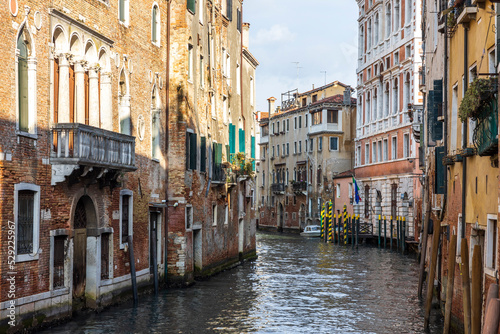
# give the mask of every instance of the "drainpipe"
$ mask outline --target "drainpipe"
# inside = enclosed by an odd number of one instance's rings
[[[465,238],[466,218],[466,183],[467,179],[466,175],[467,171],[467,158],[463,159],[462,180],[462,220],[461,224],[462,228],[462,233],[461,238]],[[464,95],[467,90],[468,86],[468,29],[467,25],[464,25]],[[463,124],[463,130],[462,135],[463,139],[462,143],[462,147],[465,148],[467,147],[467,120]]]
[[[443,88],[443,107],[442,107],[444,119],[444,125],[443,123],[444,133],[443,135],[444,139],[444,151],[447,156],[448,140],[447,136],[448,132],[447,130],[448,124],[448,115],[447,111],[448,105],[448,46],[448,28],[447,24],[448,14],[445,15],[444,52],[444,65]],[[447,199],[448,176],[447,167],[443,167],[445,168],[444,175],[444,188],[445,192],[443,198],[443,205],[441,213],[441,222],[443,219],[446,211]]]
[[[167,15],[166,28],[167,38],[166,46],[167,50],[166,61],[166,78],[165,82],[166,92],[166,114],[165,137],[165,151],[167,152],[166,156],[168,157],[169,138],[169,99],[170,77],[169,73],[170,63],[170,31],[171,9],[171,0],[167,0]],[[166,207],[164,208],[165,234],[165,260],[164,267],[165,281],[167,280],[168,266],[168,257],[167,253],[168,247],[168,202],[169,204],[168,197],[169,174],[168,171],[168,159],[165,159],[165,201]]]

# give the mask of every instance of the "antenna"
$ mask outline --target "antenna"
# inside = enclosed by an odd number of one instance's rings
[[[326,86],[326,77],[327,71],[320,71],[320,73],[324,73],[325,77],[325,81],[324,85]]]

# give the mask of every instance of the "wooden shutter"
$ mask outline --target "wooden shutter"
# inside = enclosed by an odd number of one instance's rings
[[[242,18],[240,9],[237,9],[237,27],[238,31],[240,31],[241,33],[242,27]]]
[[[18,85],[19,107],[19,130],[27,132],[29,131],[29,120],[28,97],[28,72],[27,59],[19,56],[18,61]]]
[[[218,166],[219,165],[222,163],[222,144],[218,143],[217,144],[217,158],[216,162]]]
[[[200,138],[200,170],[201,172],[205,172],[206,170],[206,137],[202,136]]]
[[[190,152],[189,159],[189,169],[195,170],[197,165],[197,135],[193,133],[191,133],[189,137],[190,138],[189,143],[189,154]]]
[[[255,170],[255,149],[256,151],[255,146],[255,137],[253,136],[251,136],[251,157],[253,160],[252,162],[253,170]]]
[[[239,129],[239,152],[245,153],[245,131],[243,129]]]
[[[191,11],[194,14],[196,11],[195,0],[187,0],[187,9]]]
[[[234,125],[230,123],[229,126],[229,141],[230,153],[231,155],[236,153],[235,146],[235,135],[236,137],[235,130],[235,125]],[[230,156],[229,158],[231,158]]]
[[[446,166],[443,165],[443,159],[445,155],[445,152],[444,147],[436,147],[435,150],[435,194],[445,194],[445,180]]]
[[[84,81],[85,101],[85,124],[89,125],[89,75],[87,70],[84,75]]]

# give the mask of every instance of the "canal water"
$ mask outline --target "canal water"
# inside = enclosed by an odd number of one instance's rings
[[[423,304],[416,296],[418,280],[418,266],[415,259],[375,248],[362,246],[358,250],[331,244],[323,244],[317,239],[306,239],[294,235],[257,233],[257,261],[249,262],[185,289],[171,289],[160,292],[159,296],[149,295],[140,296],[138,306],[134,307],[131,302],[109,308],[99,314],[93,313],[81,315],[69,323],[45,331],[50,333],[274,333],[426,333],[423,328]],[[442,333],[442,318],[436,317],[431,319],[430,333]]]

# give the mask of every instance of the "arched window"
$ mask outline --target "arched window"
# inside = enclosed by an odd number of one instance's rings
[[[379,23],[379,15],[378,12],[375,16],[374,27],[374,41],[375,47],[378,44],[379,40],[379,29],[380,24]]]
[[[399,110],[399,86],[397,77],[394,81],[393,88],[393,114],[397,114]]]
[[[401,1],[397,0],[395,2],[395,8],[394,6],[395,11],[394,26],[394,30],[397,31],[400,27],[400,2]]]
[[[16,70],[17,88],[16,92],[17,96],[17,129],[22,132],[29,133],[35,133],[36,127],[36,60],[34,52],[34,47],[27,25],[23,24],[19,31],[16,43]]]
[[[118,96],[119,102],[119,112],[120,128],[120,132],[124,134],[131,135],[131,130],[130,107],[130,98],[128,85],[128,81],[124,69],[122,69],[120,73],[119,80],[119,92]]]
[[[158,6],[155,2],[152,9],[151,31],[151,37],[152,43],[157,44],[161,43],[160,42],[160,15]]]
[[[386,31],[385,37],[388,38],[392,29],[392,20],[391,5],[389,4],[387,4],[386,9],[386,22],[385,27]]]
[[[319,166],[317,172],[317,184],[321,184],[322,170],[321,166]]]

